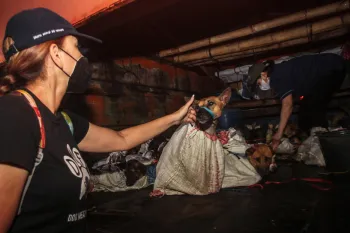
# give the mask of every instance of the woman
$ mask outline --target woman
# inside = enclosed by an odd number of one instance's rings
[[[57,110],[64,95],[68,89],[74,91],[82,91],[87,87],[89,74],[89,65],[86,58],[82,56],[78,48],[78,38],[90,39],[98,42],[99,40],[77,32],[70,23],[52,11],[42,8],[38,8],[30,10],[22,11],[11,18],[7,25],[3,46],[3,50],[7,63],[7,70],[8,76],[1,80],[0,89],[0,94],[7,94],[0,98],[0,123],[1,135],[0,146],[2,150],[0,154],[0,233],[9,232],[66,232],[86,232],[86,195],[89,189],[89,173],[85,163],[80,155],[79,151],[96,152],[106,152],[130,149],[156,136],[169,128],[182,122],[195,122],[195,113],[189,107],[193,101],[193,97],[187,104],[174,113],[148,123],[117,132],[106,128],[99,127],[70,112],[62,113]],[[20,89],[20,91],[10,91],[14,89]]]

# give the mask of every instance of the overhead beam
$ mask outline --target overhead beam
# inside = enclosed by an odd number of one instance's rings
[[[283,42],[270,45],[247,50],[235,53],[227,54],[215,57],[215,59],[205,59],[197,61],[190,62],[185,64],[191,67],[198,66],[202,66],[210,64],[214,64],[219,62],[232,61],[243,58],[263,54],[272,51],[276,51],[280,49],[290,48],[296,46],[305,45],[312,42],[317,42],[324,41],[342,36],[346,35],[350,30],[346,27],[337,29],[308,37],[304,37],[291,40]]]
[[[350,23],[350,13],[346,13],[338,16],[333,17],[323,20],[285,30],[280,31],[249,39],[236,42],[202,50],[187,54],[176,56],[172,58],[176,63],[185,63],[193,61],[197,61],[205,59],[215,59],[219,56],[230,54],[237,53],[251,49],[254,49],[259,47],[268,46],[288,41],[307,37],[312,39],[314,37],[319,34],[331,31],[348,26]]]
[[[250,35],[262,32],[279,27],[294,23],[312,19],[348,10],[350,5],[349,0],[346,0],[316,8],[298,12],[296,13],[281,17],[268,21],[266,21],[253,25],[248,26],[240,29],[219,35],[211,37],[191,43],[180,46],[179,47],[160,51],[158,55],[161,57],[171,56],[182,53],[205,47],[214,45]]]

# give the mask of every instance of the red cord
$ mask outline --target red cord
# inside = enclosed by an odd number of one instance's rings
[[[248,187],[251,188],[258,187],[262,189],[264,188],[264,185],[274,184],[279,185],[279,184],[283,184],[298,180],[314,183],[320,183],[327,184],[331,186],[332,186],[332,182],[328,180],[317,178],[292,178],[291,180],[287,181],[280,182],[276,181],[266,181],[265,183],[261,184],[255,184]],[[311,184],[312,187],[322,191],[327,191],[331,190],[331,187],[325,187],[319,186],[315,184]]]

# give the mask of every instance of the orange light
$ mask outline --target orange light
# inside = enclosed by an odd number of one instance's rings
[[[304,96],[300,96],[300,100],[303,100],[304,98]]]

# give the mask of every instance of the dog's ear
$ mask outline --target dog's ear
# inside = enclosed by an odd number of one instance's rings
[[[252,147],[251,147],[247,149],[245,153],[246,156],[248,157],[252,155],[253,155],[253,154],[255,151],[256,150]]]
[[[185,96],[184,99],[186,104],[191,98],[192,97],[189,97]],[[200,102],[199,101],[195,99],[192,104],[192,105],[196,105]]]
[[[225,89],[219,96],[220,101],[224,103],[225,106],[229,101],[231,97],[231,87],[229,87]]]

